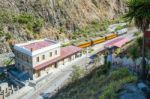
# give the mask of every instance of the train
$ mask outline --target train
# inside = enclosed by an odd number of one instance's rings
[[[72,44],[74,45],[81,48],[86,48],[94,45],[99,44],[108,40],[110,40],[117,37],[127,33],[127,30],[129,29],[125,28],[124,29],[116,31],[116,32],[103,35],[98,36],[100,37],[92,38],[88,39],[90,40],[85,40],[81,41],[78,43]]]

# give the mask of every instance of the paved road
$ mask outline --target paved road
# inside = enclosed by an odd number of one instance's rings
[[[65,84],[69,77],[69,76],[72,72],[72,65],[77,65],[82,67],[85,68],[84,66],[87,66],[84,64],[86,64],[92,59],[87,58],[86,55],[85,55],[80,58],[71,63],[70,63],[65,66],[60,67],[57,69],[52,71],[55,71],[52,75],[40,84],[41,85],[37,87],[36,90],[28,86],[28,88],[26,88],[26,90],[23,95],[18,95],[17,97],[17,94],[15,99],[19,98],[18,97],[22,99],[41,99],[42,97],[41,98],[40,94],[45,93],[54,93],[59,88]],[[104,49],[104,44],[108,43],[109,42],[113,40],[110,40],[103,43],[99,44],[98,44],[94,46],[93,47],[94,51],[93,53],[88,56],[90,56],[98,52],[103,49]],[[135,35],[132,33],[138,30],[134,29],[132,30],[128,33],[120,37],[127,37],[131,39],[134,39],[133,35]],[[120,38],[119,36],[118,38]],[[117,39],[116,37],[115,39]],[[10,99],[12,99],[11,97]]]

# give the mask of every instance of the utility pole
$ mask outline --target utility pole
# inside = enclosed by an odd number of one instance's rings
[[[88,46],[86,49],[86,62],[85,67],[86,65],[86,71],[87,69],[88,63],[87,65],[88,61],[87,63],[88,59],[87,61],[88,55]]]

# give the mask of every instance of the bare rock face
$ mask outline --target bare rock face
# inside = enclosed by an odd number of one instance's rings
[[[5,11],[6,9],[8,13],[9,11],[9,15],[13,14],[17,15],[24,12],[32,14],[35,17],[44,19],[45,24],[46,26],[44,27],[51,27],[49,32],[54,31],[52,29],[56,30],[61,28],[62,26],[66,31],[64,32],[73,32],[85,26],[94,21],[101,22],[104,20],[110,19],[114,19],[126,12],[126,6],[124,2],[123,1],[125,0],[0,0],[0,11]],[[6,31],[13,35],[16,40],[20,42],[20,41],[24,41],[33,39],[36,37],[32,35],[29,35],[29,34],[27,30],[23,28],[19,28],[18,29],[19,25],[15,24],[15,26],[12,20],[9,24],[0,24],[3,25],[6,27],[8,27]],[[50,37],[50,34],[48,38],[56,38],[54,37]],[[56,34],[58,33],[58,35],[60,31],[58,30],[58,32]],[[2,52],[2,51],[0,52],[1,54]],[[43,32],[42,30],[41,33]],[[1,39],[1,35],[0,37]]]
[[[1,0],[0,3],[1,4],[0,7],[3,8],[9,9],[14,13],[26,12],[31,13],[37,17],[41,17],[46,20],[45,21],[49,23],[53,26],[57,27],[65,25],[64,26],[69,29],[70,28],[74,26],[72,25],[78,26],[82,26],[91,22],[94,20],[101,21],[103,20],[116,18],[120,15],[124,13],[126,11],[126,7],[124,2],[122,1],[124,0],[18,0]]]
[[[127,84],[123,86],[122,90],[119,94],[119,99],[149,99],[150,89],[148,85],[143,82],[139,82],[135,84],[134,83],[132,84]]]

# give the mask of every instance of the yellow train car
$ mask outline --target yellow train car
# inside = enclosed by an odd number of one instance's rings
[[[78,42],[80,43],[74,42],[76,43],[72,44],[78,47],[83,48],[90,47],[90,46],[104,42],[108,40],[110,40],[117,37],[118,35],[115,33],[109,33],[111,34],[101,35],[101,37],[93,38],[89,40],[83,39],[79,41]]]
[[[83,41],[78,44],[76,44],[77,47],[84,48],[88,47],[92,45],[91,41]]]
[[[107,35],[106,36],[106,40],[110,40],[117,37],[117,34],[115,33],[111,33]]]
[[[93,38],[92,41],[93,44],[98,44],[106,41],[106,38],[104,37],[96,37],[98,38]]]

